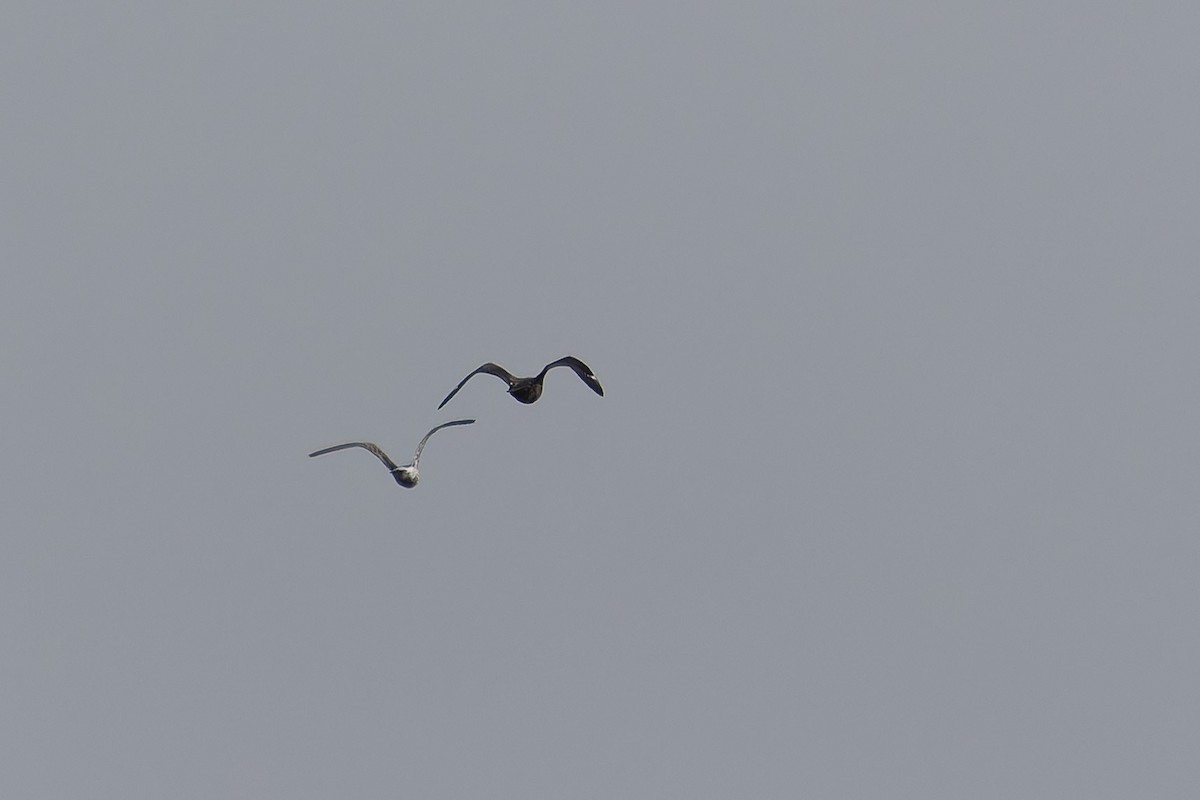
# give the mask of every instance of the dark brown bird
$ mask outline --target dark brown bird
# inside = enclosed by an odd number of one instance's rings
[[[497,376],[508,383],[508,393],[521,403],[531,404],[537,401],[543,392],[543,382],[548,371],[555,367],[570,367],[596,394],[603,396],[604,392],[600,383],[589,367],[580,360],[572,356],[565,356],[548,364],[535,377],[516,377],[499,365],[489,362],[484,364],[466,376],[446,397],[439,405],[440,410],[474,375],[482,373]]]
[[[310,453],[308,457],[315,457],[339,450],[356,447],[366,449],[378,458],[389,470],[398,484],[403,487],[410,488],[415,487],[419,480],[418,463],[423,449],[426,443],[435,432],[443,428],[451,426],[473,424],[475,419],[461,419],[444,423],[433,428],[423,437],[417,447],[411,464],[400,466],[396,465],[385,452],[374,443],[366,442],[351,442],[327,448]]]

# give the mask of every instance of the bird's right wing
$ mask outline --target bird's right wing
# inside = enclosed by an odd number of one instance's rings
[[[482,365],[467,375],[445,398],[438,406],[439,410],[446,405],[449,401],[474,375],[482,373],[496,376],[502,379],[511,387],[515,379],[513,375],[503,368],[496,364],[489,362]]]
[[[430,430],[422,439],[419,443],[414,454],[413,467],[417,466],[423,449],[426,443],[432,435],[440,429],[452,426],[473,424],[475,419],[461,419],[447,422],[439,425]]]
[[[591,369],[581,360],[573,356],[568,355],[548,364],[543,370],[543,375],[550,369],[555,367],[564,366],[571,368],[597,395],[604,396],[603,388]]]
[[[374,455],[390,470],[394,470],[398,467],[383,450],[373,443],[367,442],[351,442],[323,449],[310,453],[308,457],[314,457],[326,454],[332,452],[349,448],[357,447],[365,449]]]

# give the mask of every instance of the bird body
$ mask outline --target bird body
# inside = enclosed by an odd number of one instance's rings
[[[417,446],[412,463],[405,465],[398,465],[376,444],[369,442],[350,442],[326,448],[310,453],[308,457],[314,457],[340,450],[357,447],[365,449],[377,457],[388,469],[397,483],[401,486],[407,488],[412,488],[416,486],[419,480],[419,473],[418,466],[420,457],[426,443],[435,432],[446,427],[461,425],[473,424],[475,419],[461,419],[447,422],[437,426],[426,433]]]
[[[551,368],[562,366],[571,368],[597,395],[604,396],[603,388],[590,368],[580,360],[572,356],[565,356],[546,365],[535,377],[516,377],[500,366],[491,362],[485,363],[469,374],[453,389],[439,405],[439,410],[476,374],[489,374],[500,378],[508,384],[508,393],[523,404],[531,404],[537,401],[542,395],[545,376]]]

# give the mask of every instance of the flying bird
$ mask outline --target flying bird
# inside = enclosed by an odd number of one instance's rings
[[[474,375],[482,373],[496,376],[508,383],[508,393],[521,403],[531,404],[538,400],[543,391],[543,382],[548,371],[556,367],[570,367],[596,394],[603,396],[604,392],[600,383],[589,367],[580,360],[572,356],[565,356],[548,364],[535,377],[516,377],[499,365],[489,362],[484,364],[469,374],[447,395],[438,408],[442,408]]]
[[[323,449],[310,453],[308,457],[315,457],[339,450],[356,447],[365,449],[374,455],[387,467],[398,484],[403,487],[410,488],[415,487],[419,480],[418,462],[425,444],[434,433],[443,428],[452,426],[473,424],[475,419],[461,419],[447,422],[433,428],[422,438],[416,449],[412,463],[407,465],[399,466],[380,448],[376,444],[368,442],[351,442]]]

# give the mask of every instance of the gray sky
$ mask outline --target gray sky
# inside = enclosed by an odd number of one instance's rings
[[[0,232],[6,276],[0,298],[0,795],[24,798],[1162,798],[1200,795],[1200,500],[1200,289],[1199,12],[1182,3],[459,4],[11,3],[0,31]],[[440,413],[436,404],[469,370],[489,359],[525,375],[566,352],[587,360],[607,389],[599,399],[568,371],[553,371],[536,406],[515,404],[489,376],[475,379]],[[349,440],[374,440],[403,462],[432,424],[469,415],[479,424],[440,432],[424,451],[421,486],[406,492],[361,450],[308,459],[307,451]]]

